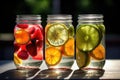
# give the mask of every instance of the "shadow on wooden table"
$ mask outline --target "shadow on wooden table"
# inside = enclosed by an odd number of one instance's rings
[[[73,71],[70,69],[61,68],[57,69],[49,69],[43,70],[33,79],[63,79],[68,76],[69,76],[69,74]]]
[[[83,70],[77,69],[79,70],[75,70],[70,78],[71,79],[98,79],[103,76],[103,75],[105,71],[106,70],[100,69],[102,70],[89,69]]]
[[[5,79],[25,79],[31,77],[37,72],[40,70],[38,69],[21,69],[23,70],[17,69],[11,69],[13,70],[9,70],[0,74],[0,79],[4,80]]]

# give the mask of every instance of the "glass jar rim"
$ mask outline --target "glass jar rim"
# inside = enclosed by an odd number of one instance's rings
[[[98,18],[103,18],[103,15],[101,14],[79,14],[78,17],[78,19],[87,19],[85,18],[89,19]]]
[[[50,14],[52,15],[47,15],[47,22],[55,22],[56,20],[62,22],[66,22],[64,21],[68,22],[72,22],[72,15],[68,14]]]

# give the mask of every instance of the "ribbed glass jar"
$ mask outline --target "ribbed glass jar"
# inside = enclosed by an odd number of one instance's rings
[[[103,15],[101,14],[80,14],[78,17],[78,24],[76,30],[76,60],[77,64],[80,69],[85,69],[85,68],[89,69],[93,68],[91,69],[102,69],[105,63],[105,57],[106,53],[105,44],[105,27],[103,23],[104,22],[103,17]]]
[[[16,66],[18,69],[29,68],[39,68],[43,60],[43,28],[41,24],[41,16],[39,15],[17,15],[16,18],[16,24],[14,28],[14,39],[15,37],[14,42],[14,62]]]
[[[50,68],[71,68],[72,64],[73,66],[74,58],[75,49],[74,46],[74,28],[72,24],[72,16],[70,15],[48,15],[47,20],[47,24],[45,28],[45,61],[49,69]]]

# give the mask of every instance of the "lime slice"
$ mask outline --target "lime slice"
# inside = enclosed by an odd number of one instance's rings
[[[68,39],[68,32],[66,26],[63,24],[58,23],[54,24],[50,25],[50,26],[47,31],[46,34],[46,38],[50,45],[57,46],[63,45]]]
[[[78,29],[77,27],[76,34],[76,44],[77,48],[83,51],[91,51],[92,50],[100,43],[101,39],[101,35],[102,35],[99,30],[100,29],[98,29],[95,27],[91,25],[81,25],[81,27],[80,25]]]
[[[88,53],[83,52],[79,50],[77,50],[76,53],[76,61],[79,68],[82,68],[87,66],[90,62],[90,57]]]
[[[69,36],[70,38],[74,36],[74,28],[71,24],[68,30],[69,34]]]
[[[105,26],[103,24],[99,24],[96,26],[98,26],[103,34],[105,33]]]

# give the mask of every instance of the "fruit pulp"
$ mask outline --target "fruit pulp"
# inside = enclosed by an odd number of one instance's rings
[[[102,69],[105,63],[105,45],[104,41],[105,37],[104,39],[105,35],[105,28],[103,24],[81,24],[80,26],[79,24],[76,30],[76,60],[78,67],[83,69],[86,68],[91,68]]]
[[[42,29],[43,29],[41,25],[39,24],[17,24],[14,29],[14,38],[15,36],[14,45],[14,62],[16,66],[18,69],[27,68],[39,68],[42,62],[43,58],[43,33]]]
[[[49,69],[50,68],[71,68],[72,64],[73,66],[74,58],[74,29],[72,25],[68,25],[61,23],[55,23],[51,24],[47,24],[45,30],[45,61]]]

